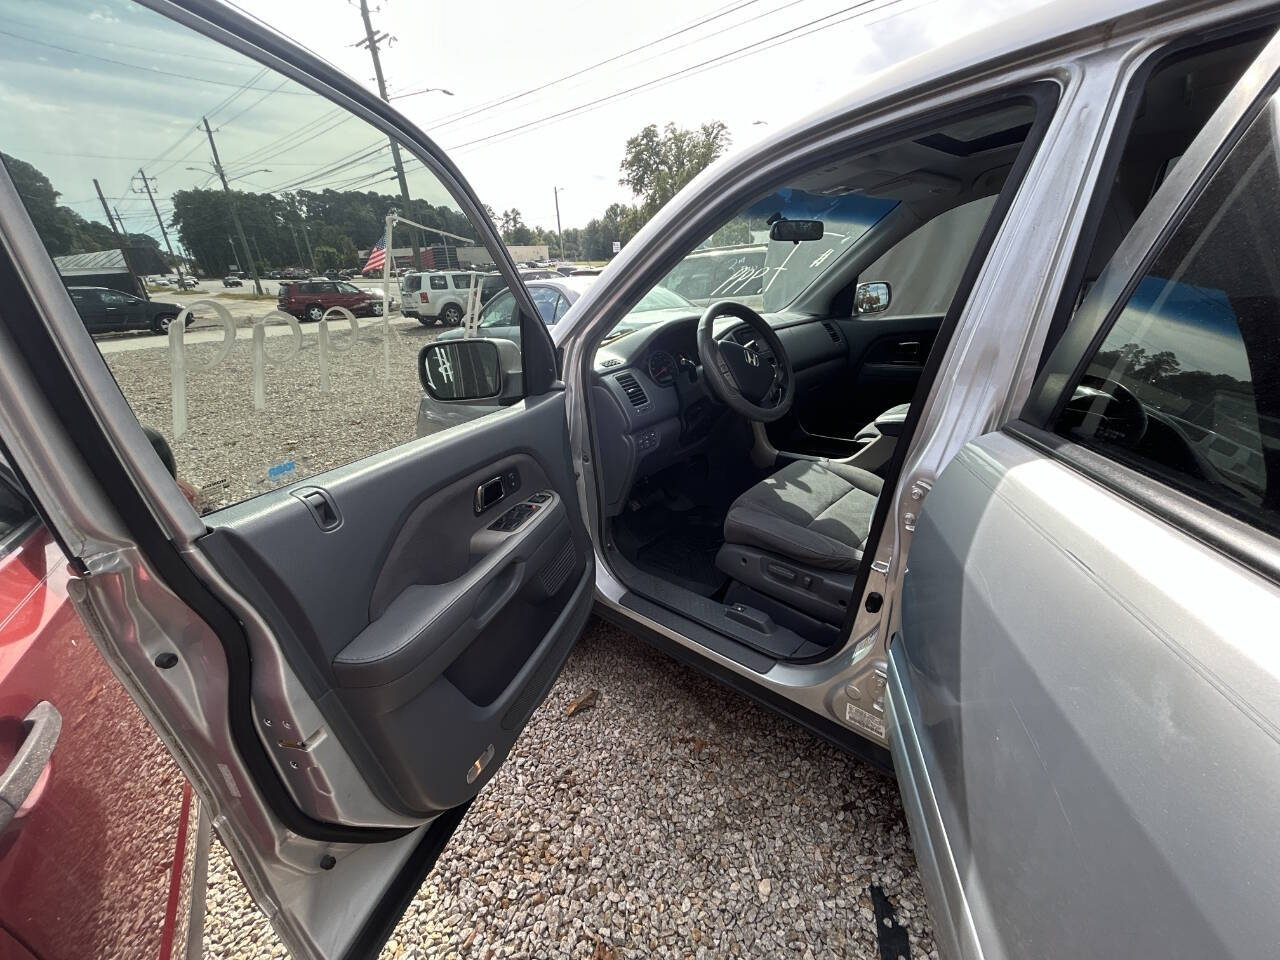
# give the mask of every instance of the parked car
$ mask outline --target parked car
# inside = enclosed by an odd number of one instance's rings
[[[401,314],[416,318],[425,326],[437,322],[447,326],[458,326],[466,315],[469,292],[476,277],[481,285],[480,300],[482,305],[506,286],[506,281],[499,275],[460,270],[456,271],[429,271],[408,274],[400,282]]]
[[[71,299],[86,327],[93,333],[133,330],[150,330],[156,333],[165,333],[183,308],[178,304],[146,300],[125,292],[103,287],[68,287]],[[186,322],[191,325],[190,314]]]
[[[179,285],[183,289],[193,289],[199,287],[199,281],[193,277],[188,276],[182,278]]]
[[[1280,220],[1280,8],[1273,3],[1053,2],[864,78],[846,98],[710,166],[657,212],[557,322],[547,328],[487,216],[458,225],[497,261],[523,320],[520,340],[453,337],[422,352],[423,385],[441,405],[500,399],[487,417],[412,440],[376,419],[403,402],[393,376],[327,404],[276,403],[278,375],[252,418],[205,392],[181,454],[237,480],[241,502],[198,516],[154,457],[118,383],[61,296],[55,266],[7,171],[0,175],[5,340],[22,348],[0,352],[0,438],[63,548],[103,654],[180,756],[249,887],[294,955],[305,960],[375,955],[461,820],[493,814],[477,797],[510,755],[594,611],[896,777],[940,957],[1259,959],[1275,954],[1280,766],[1280,416]],[[151,47],[207,58],[246,58],[238,77],[287,67],[298,114],[342,117],[349,143],[400,140],[429,196],[477,213],[484,205],[440,147],[366,88],[235,8],[148,0],[118,29],[80,4],[42,5],[48,37],[95,35],[121,59],[142,27]],[[714,240],[765,243],[760,308],[730,298],[639,325],[629,314],[676,265]],[[84,59],[56,76],[60,127],[147,125],[137,143],[169,142],[205,93],[175,76],[147,110],[100,95],[117,66]],[[897,845],[861,808],[817,809],[803,797],[773,816],[813,819],[824,850],[856,834],[881,837],[893,861],[858,863],[837,914],[857,913],[871,877],[900,870]],[[11,103],[47,94],[44,70],[5,74]],[[172,379],[134,400],[139,411],[177,410]],[[620,730],[617,763],[666,757]],[[750,903],[786,928],[797,892]],[[105,911],[132,887],[75,891]],[[674,803],[698,807],[707,758]],[[733,828],[738,811],[706,810],[707,829]],[[101,160],[60,167],[85,182]],[[342,450],[318,426],[340,424]],[[44,55],[17,43],[13,60]],[[860,775],[837,763],[823,777]]]
[[[479,398],[469,403],[436,400],[423,384],[416,423],[417,436],[426,436],[493,411],[502,402],[500,397]],[[527,288],[543,323],[552,328],[563,319],[571,307],[596,281],[595,276],[567,277],[529,282]],[[698,307],[676,294],[660,286],[651,289],[627,315],[624,321],[614,331],[615,335],[645,326],[682,317],[686,318],[697,315]],[[510,290],[503,290],[482,309],[474,335],[483,339],[512,341],[516,346],[522,342],[516,298]],[[448,342],[465,338],[468,331],[462,327],[442,332],[433,342]]]
[[[344,307],[357,316],[382,316],[383,304],[380,291],[362,289],[351,283],[320,278],[307,281],[281,282],[278,289],[277,302],[278,309],[304,320],[316,322],[322,319],[326,311],[333,307]]]
[[[180,771],[98,651],[67,593],[73,576],[62,551],[29,502],[6,463],[0,462],[0,715],[0,762],[4,767],[4,802],[0,802],[0,956],[20,960],[99,956],[179,957],[173,946],[175,930],[199,929],[209,830],[198,826],[198,805]]]
[[[239,276],[233,274],[227,276],[222,279],[222,285],[225,287],[239,287],[243,286],[243,282]]]

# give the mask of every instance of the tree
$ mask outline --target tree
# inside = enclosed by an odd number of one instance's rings
[[[51,256],[99,251],[116,247],[116,241],[111,227],[96,221],[88,221],[69,207],[57,203],[59,195],[45,174],[31,164],[6,154],[0,154],[7,171],[15,186],[39,235]],[[145,243],[153,239],[144,235],[131,235],[130,243]]]
[[[324,272],[334,269],[339,266],[339,258],[338,251],[332,246],[326,245],[315,246],[314,251],[315,261],[318,269]]]
[[[639,200],[645,221],[709,164],[722,155],[732,142],[726,125],[719,121],[711,121],[694,130],[679,128],[669,122],[660,133],[656,125],[650,124],[626,142],[620,184],[628,187]]]

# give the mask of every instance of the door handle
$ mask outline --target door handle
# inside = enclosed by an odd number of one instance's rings
[[[62,719],[58,710],[49,701],[40,701],[24,718],[23,724],[28,733],[8,766],[0,776],[0,834],[7,828],[36,785],[56,746],[62,728]]]

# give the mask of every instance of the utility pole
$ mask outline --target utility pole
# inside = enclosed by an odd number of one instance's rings
[[[561,227],[560,213],[558,202],[558,186],[553,186],[555,201],[555,207],[560,260],[564,260],[563,234]]]
[[[157,219],[167,249],[171,259],[174,260],[180,282],[184,279],[181,261],[176,257],[150,186],[150,181],[140,167],[138,175],[142,182],[144,191],[139,191],[136,186],[132,188],[135,193],[145,192],[150,202]]]
[[[250,238],[252,247],[256,255],[257,261],[265,265],[265,261],[262,256],[258,245],[256,241],[256,236]]]
[[[299,265],[303,263],[303,258],[297,235],[297,230],[293,224],[288,224],[294,243]]]
[[[218,175],[228,200],[232,219],[247,260],[254,283],[256,294],[262,295],[263,291],[256,264],[250,251],[244,230],[240,220],[234,195],[230,189],[218,155],[217,149],[207,117],[203,117],[202,121],[209,141],[213,158],[213,166]]]
[[[372,58],[379,95],[384,101],[390,102],[380,61],[378,46],[379,42],[394,39],[388,34],[376,34],[372,25],[367,0],[360,0],[360,10],[365,30],[365,39],[355,46],[367,46]],[[411,202],[398,143],[393,136],[389,140],[401,195],[408,208]],[[411,230],[413,253],[414,271],[421,269],[421,253],[417,230]],[[388,249],[386,253],[387,259],[393,259],[393,249]]]
[[[106,201],[97,178],[93,178],[93,181],[97,195],[101,203],[105,216],[114,236],[136,290],[140,290],[144,298],[150,300],[144,284],[140,283],[127,250],[125,238],[122,237]]]
[[[305,221],[301,221],[300,223],[308,254],[308,259],[311,270],[311,274],[314,275],[318,272],[316,267],[315,260],[309,238],[309,233]]]

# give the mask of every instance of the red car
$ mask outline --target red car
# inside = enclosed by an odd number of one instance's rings
[[[332,307],[344,307],[357,316],[381,316],[383,306],[380,292],[362,289],[348,282],[327,280],[283,281],[279,286],[277,302],[278,309],[304,320],[317,322],[323,318],[325,311]]]
[[[208,832],[197,827],[197,804],[180,770],[99,653],[68,596],[69,570],[64,556],[6,467],[0,465],[0,956],[4,960],[64,960],[92,957],[178,958],[184,956],[189,933],[198,931],[203,908],[203,876]]]

